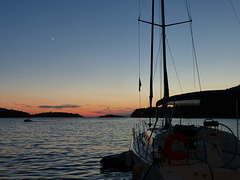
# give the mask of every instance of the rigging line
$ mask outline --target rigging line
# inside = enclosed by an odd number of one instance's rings
[[[194,91],[195,89],[195,67],[196,65],[198,83],[199,85],[200,91],[202,91],[201,83],[200,79],[200,75],[198,65],[196,52],[193,33],[192,26],[192,21],[190,21],[189,28],[190,26],[191,38],[192,44],[193,60],[194,64],[193,62],[194,83]],[[191,15],[191,11],[190,2],[187,0],[185,2],[185,3],[188,15],[189,20],[192,20]]]
[[[141,60],[141,56],[140,55],[141,49],[140,45],[141,45],[140,33],[141,35],[140,31],[141,33],[140,28],[140,24],[138,20],[138,51],[139,65],[139,77],[140,79],[141,66],[141,62],[140,64]],[[142,8],[141,6],[141,2],[140,4],[141,0],[139,0],[139,20],[142,12],[144,1],[144,0],[143,1]]]
[[[240,21],[237,14],[232,2],[232,0],[229,0],[232,8],[234,12],[234,13],[239,25],[240,25]]]
[[[180,88],[182,94],[183,92],[182,87],[180,82],[179,75],[178,75],[174,60],[172,53],[170,48],[169,43],[167,39],[166,37],[166,43],[167,41],[168,48],[172,61],[173,65],[177,78]]]
[[[154,70],[154,77],[155,79],[156,70],[158,62],[158,59],[160,63],[159,70],[160,68],[159,74],[160,72],[160,81],[159,79],[160,84],[159,91],[160,89],[159,94],[160,92],[159,96],[160,100],[163,96],[162,93],[163,88],[162,90],[162,81],[163,83],[162,78],[162,57],[163,57],[161,53],[161,51],[162,53],[161,48],[163,44],[162,39],[163,41],[162,37],[162,33],[160,28],[159,31],[159,36],[160,38],[158,46],[158,51],[156,59],[156,62]],[[159,3],[159,9],[161,9],[161,3]],[[159,10],[160,15],[158,16],[161,16],[161,12]],[[159,25],[161,22],[160,23],[161,19],[159,19],[159,20]]]
[[[189,0],[185,0],[185,5],[188,15],[189,20],[193,19],[191,17],[191,10],[190,6],[191,8]]]
[[[139,70],[139,108],[141,108],[141,85],[142,87],[141,80],[141,54],[140,56],[141,49],[140,44],[141,46],[140,35],[140,31],[141,33],[140,28],[140,22],[138,22],[138,52],[139,50],[138,55],[138,60],[139,68],[138,66]]]
[[[194,87],[194,91],[196,91],[196,79],[195,81],[196,77],[195,79],[196,74],[195,69],[194,56],[194,52],[192,48],[192,54],[193,62],[192,67],[193,65],[193,75]]]
[[[187,11],[189,21],[190,20],[192,19],[191,15],[191,11],[190,4],[189,0],[185,0],[185,7]],[[192,47],[193,62],[193,79],[194,83],[193,81],[194,85],[194,91],[196,91],[196,85],[195,76],[196,76],[195,73],[196,75],[195,68],[194,55],[194,51]]]
[[[192,21],[190,24],[191,39],[192,43],[192,48],[193,52],[194,60],[196,67],[198,80],[200,91],[202,91],[201,83],[200,79],[200,75],[199,71],[197,58],[195,46],[193,35],[192,25]]]
[[[140,24],[138,21],[138,52],[139,50],[138,54],[138,58],[139,68],[138,66],[139,70],[138,68],[139,72],[139,77],[140,79],[141,71],[141,54],[140,56],[141,49],[140,44],[141,46],[140,35]]]
[[[159,44],[157,45],[159,45],[157,54],[155,67],[154,72],[154,76],[155,78],[156,69],[158,62],[158,58],[162,56],[160,56],[161,51],[162,39],[161,30],[159,30],[159,37],[161,37],[159,41]],[[160,8],[160,2],[159,4],[159,10]],[[160,21],[160,19],[158,20]],[[160,24],[160,22],[158,23]]]
[[[139,103],[139,108],[141,108],[141,85],[142,87],[141,78],[141,54],[140,56],[141,48],[141,40],[140,35],[141,33],[140,24],[138,20],[138,56],[139,72],[139,81],[138,79],[139,83],[138,81],[139,85],[138,83],[139,88],[138,86],[139,90],[139,101],[138,99]],[[142,0],[139,0],[139,18],[140,18],[144,2],[142,5],[142,9],[141,6],[141,5],[140,1]]]
[[[161,54],[160,64],[159,69],[160,67],[160,99],[164,98],[163,97],[163,58],[162,60],[163,56]]]
[[[158,59],[160,56],[160,49],[161,47],[159,42],[159,46],[157,55],[155,64],[154,68],[155,66],[154,71],[153,75],[154,73],[153,80],[155,77],[157,64],[158,64]]]
[[[161,54],[159,61],[160,61],[160,67],[159,65],[160,72],[159,70],[160,74],[160,85],[159,89],[160,87],[160,93],[159,91],[160,95],[160,99],[164,98],[163,97],[163,54]],[[160,46],[161,44],[163,47],[163,43],[162,32],[159,28],[159,37],[161,37],[159,44],[160,42]],[[159,0],[159,10],[161,9],[161,4]],[[159,11],[159,17],[161,17],[161,12]],[[159,25],[161,21],[161,18],[159,18]],[[160,52],[162,53],[162,51]]]
[[[159,42],[159,46],[157,55],[156,60],[154,71],[154,77],[155,79],[155,75],[157,70],[156,70],[158,63],[159,60],[160,64],[160,100],[162,97],[162,85],[161,87],[162,83],[161,84],[162,80],[162,75],[161,77],[162,73],[161,74],[162,66],[162,62],[161,64],[162,60],[161,62],[162,58],[161,50],[162,40],[162,36],[159,37],[161,37]],[[160,33],[161,36],[161,31],[159,31]]]
[[[141,4],[141,0],[139,0],[139,8],[138,12],[139,10],[138,19],[140,19],[142,13],[145,0],[143,0],[142,6]]]
[[[138,56],[139,72],[139,80],[138,80],[139,82],[138,87],[139,85],[138,89],[139,87],[139,108],[141,108],[141,85],[142,87],[141,78],[141,54],[140,56],[141,48],[141,43],[140,39],[141,41],[140,34],[141,34],[140,27],[140,23],[138,20]],[[139,17],[138,18],[140,19],[143,8],[144,2],[144,0],[143,0],[142,7],[141,5],[141,0],[139,0],[139,1],[138,5],[139,3],[138,15]]]

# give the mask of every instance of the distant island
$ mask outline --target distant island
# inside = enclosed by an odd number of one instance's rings
[[[59,112],[47,112],[35,114],[32,115],[26,112],[10,109],[2,108],[1,108],[0,109],[0,118],[17,118],[22,117],[26,118],[33,117],[84,117],[80,115],[76,113],[76,114],[71,113]]]
[[[108,114],[110,115],[99,116],[99,118],[108,118],[119,117],[123,117],[125,116],[116,115]]]
[[[21,111],[10,109],[0,108],[0,117],[5,118],[9,118],[24,117],[30,117],[31,115],[29,113]]]
[[[176,101],[193,100],[199,100],[199,104],[192,105],[188,104],[180,105],[176,104],[174,108],[170,107],[167,108],[167,112],[169,116],[176,118],[237,118],[237,111],[240,115],[240,85],[224,90],[217,90],[205,91],[195,92],[177,95],[173,96],[169,98],[172,102]],[[131,115],[131,117],[155,117],[156,113],[156,109],[159,117],[163,117],[163,110],[160,106],[159,108],[146,108],[136,109]],[[163,102],[163,99],[158,102],[160,103]]]

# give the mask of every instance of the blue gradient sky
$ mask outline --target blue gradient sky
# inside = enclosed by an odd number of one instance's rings
[[[52,111],[59,111],[79,113],[85,116],[96,116],[104,114],[128,114],[139,107],[138,80],[138,0],[32,0],[0,0],[0,107],[17,109],[33,113]],[[240,27],[228,0],[202,0],[200,1],[191,1],[194,37],[196,48],[201,79],[202,90],[219,89],[225,89],[239,84],[240,70]],[[184,93],[194,90],[193,80],[192,59],[189,30],[189,25],[182,25],[175,28],[171,27],[167,30],[167,36]],[[141,107],[148,107],[148,89],[150,45],[150,25],[141,24],[141,76],[142,80]],[[181,20],[186,20],[187,16],[183,1],[171,0],[166,2],[167,23],[172,23]],[[169,65],[170,95],[181,93],[170,58]],[[150,3],[146,0],[142,13],[142,19],[150,20]],[[232,0],[237,12],[240,18],[240,1]],[[155,88],[156,100],[159,96],[159,85],[155,84]]]

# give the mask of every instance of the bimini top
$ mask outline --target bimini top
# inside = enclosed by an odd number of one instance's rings
[[[222,99],[228,100],[232,100],[238,98],[240,98],[240,91],[238,90],[234,90],[229,89],[225,90],[218,90],[206,91],[194,92],[176,95],[172,96],[167,99],[161,99],[156,103],[156,107],[160,106],[166,103],[169,105],[174,105],[172,104],[179,105],[200,105],[200,102],[203,100],[220,100],[218,99],[224,100]]]

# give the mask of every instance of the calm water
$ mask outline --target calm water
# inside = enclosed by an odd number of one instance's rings
[[[130,146],[132,127],[141,120],[132,118],[112,118],[108,119],[100,118],[33,118],[33,122],[23,122],[24,118],[0,118],[0,179],[131,179],[131,173],[115,172],[100,172],[100,162],[101,158],[107,155],[119,153],[127,151]],[[235,120],[220,120],[232,128],[236,133],[236,124]],[[188,120],[188,123],[201,124],[200,120]],[[176,120],[172,123],[178,123],[180,120]]]
[[[33,118],[33,122],[23,122],[25,118],[0,118],[0,179],[67,179],[131,179],[131,173],[109,172],[100,172],[100,162],[101,158],[107,155],[124,152],[128,150],[131,139],[131,129],[138,120],[130,118],[113,118],[109,119],[95,118]]]

